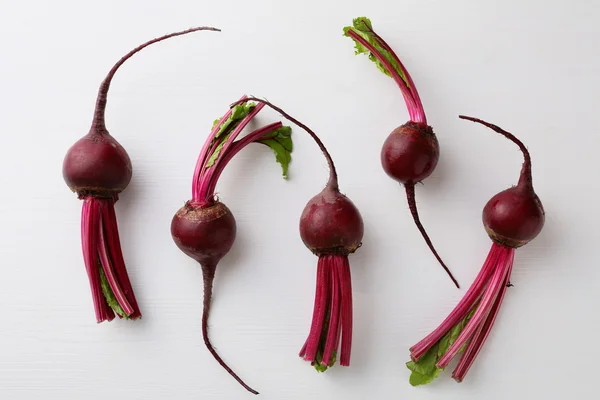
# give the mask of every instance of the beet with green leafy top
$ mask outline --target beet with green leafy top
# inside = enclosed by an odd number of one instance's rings
[[[384,39],[375,32],[369,19],[365,17],[361,17],[353,19],[353,25],[344,28],[344,35],[351,38],[355,43],[355,54],[367,54],[370,60],[374,62],[381,71],[394,80],[402,92],[410,118],[408,122],[394,129],[385,140],[381,152],[381,163],[386,174],[404,186],[410,211],[416,225],[429,248],[458,289],[459,284],[439,255],[420,220],[415,199],[415,185],[420,183],[432,173],[437,165],[439,157],[439,144],[433,129],[428,124],[422,103],[413,80],[397,55]]]
[[[239,99],[245,103],[231,108],[222,118],[216,120],[211,131],[200,153],[193,176],[192,187],[192,199],[186,202],[174,215],[171,225],[171,232],[174,242],[184,253],[198,262],[202,269],[204,292],[202,323],[202,331],[204,342],[208,350],[222,367],[247,390],[255,395],[259,393],[247,385],[222,359],[213,347],[208,336],[208,320],[211,303],[214,277],[218,263],[230,250],[236,238],[236,221],[230,209],[215,196],[216,185],[221,174],[233,157],[250,143],[261,143],[271,148],[282,168],[284,178],[286,179],[293,146],[290,127],[284,126],[279,122],[273,123],[256,130],[239,139],[241,132],[264,106],[246,102],[247,95]]]

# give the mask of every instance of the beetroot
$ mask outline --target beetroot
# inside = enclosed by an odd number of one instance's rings
[[[118,194],[126,188],[132,178],[132,167],[130,159],[126,151],[109,133],[105,125],[105,111],[108,91],[113,77],[121,65],[132,56],[149,45],[169,38],[201,30],[219,31],[215,28],[199,27],[163,36],[144,43],[127,54],[114,65],[100,85],[91,130],[69,149],[63,161],[63,177],[69,188],[83,200],[81,232],[84,260],[91,288],[97,323],[114,319],[116,313],[120,318],[135,319],[140,318],[141,314],[127,273],[121,250],[114,204],[118,199]]]
[[[310,331],[307,339],[298,356],[309,362],[317,371],[323,372],[335,363],[340,348],[339,364],[349,367],[352,341],[352,298],[351,277],[348,256],[360,247],[364,229],[363,220],[358,210],[349,198],[339,192],[336,168],[328,151],[318,136],[311,129],[276,106],[267,101],[256,98],[248,98],[237,103],[252,100],[268,106],[307,132],[317,144],[323,153],[328,163],[330,175],[325,188],[307,203],[300,219],[300,234],[305,245],[318,257],[317,277],[313,317]]]
[[[132,177],[132,168],[130,158],[125,150],[106,130],[100,131],[92,131],[78,141],[69,149],[63,163],[63,176],[67,184],[72,191],[81,194],[89,193],[103,195],[110,198],[114,193],[119,193],[127,187]]]
[[[278,122],[265,126],[252,132],[240,139],[236,140],[242,131],[264,106],[246,102],[247,97],[243,96],[241,100],[246,103],[233,107],[221,118],[217,120],[200,153],[193,178],[192,197],[173,217],[171,225],[171,232],[174,242],[184,253],[198,262],[202,269],[204,288],[202,331],[204,342],[209,351],[221,366],[248,391],[254,394],[259,393],[242,381],[222,359],[212,346],[208,334],[208,320],[211,302],[213,282],[218,263],[230,250],[236,238],[236,221],[230,209],[215,197],[216,184],[222,172],[231,159],[248,144],[255,142],[269,146],[275,153],[277,162],[281,164],[284,178],[286,178],[293,148],[290,128]]]
[[[366,53],[370,59],[375,62],[379,69],[394,80],[402,92],[410,117],[408,122],[394,129],[385,140],[381,152],[381,164],[386,174],[404,186],[410,211],[416,225],[429,248],[458,289],[459,284],[441,258],[435,248],[420,220],[415,199],[415,185],[421,182],[433,172],[438,162],[439,156],[439,144],[433,129],[427,123],[425,112],[414,82],[405,67],[389,45],[374,31],[370,20],[365,17],[360,17],[353,20],[353,26],[344,27],[344,35],[354,40],[356,47],[356,54]]]
[[[363,234],[363,226],[360,213],[351,201],[337,190],[328,185],[325,189],[310,200],[307,204],[301,216],[300,225],[300,235],[305,245],[315,254],[335,253],[352,253],[360,246]]]
[[[236,221],[229,208],[219,201],[215,202],[204,207],[194,207],[189,201],[177,212],[172,221],[172,235],[178,247],[187,255],[202,264],[214,269],[223,256],[227,254],[233,245],[236,234]]]
[[[483,211],[483,224],[493,244],[481,271],[461,301],[437,329],[410,349],[412,361],[406,364],[412,372],[410,379],[412,385],[428,384],[445,368],[458,353],[465,350],[453,374],[453,378],[458,382],[462,381],[471,367],[488,336],[496,319],[507,289],[510,285],[510,278],[513,265],[515,249],[526,244],[539,234],[544,224],[545,213],[540,200],[534,191],[532,181],[530,154],[522,142],[513,135],[496,126],[475,118],[460,116],[461,118],[480,123],[503,135],[519,146],[524,156],[524,160],[518,184],[497,194],[488,201]]]

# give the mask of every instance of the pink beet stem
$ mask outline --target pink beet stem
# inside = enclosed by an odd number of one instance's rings
[[[205,165],[209,157],[210,148],[213,143],[214,138],[226,119],[232,114],[232,109],[229,109],[212,130],[205,142],[198,158],[193,176],[192,189],[192,199],[197,202],[201,198],[200,193],[200,185],[206,171]],[[241,97],[245,99],[245,96]]]
[[[222,155],[222,157],[215,167],[215,171],[212,177],[211,181],[204,198],[209,197],[209,198],[214,196],[216,185],[222,173],[227,165],[236,154],[249,144],[257,140],[270,133],[275,131],[283,126],[281,122],[277,122],[255,130],[241,139],[233,143],[233,144],[227,153]]]
[[[326,314],[328,295],[328,287],[330,272],[321,256],[318,261],[316,291],[313,317],[310,331],[308,336],[304,358],[307,361],[312,362],[316,360],[316,356],[319,346],[320,339]]]
[[[192,194],[193,198],[200,198],[199,191],[199,186],[200,178],[204,175],[205,169],[204,167],[209,157],[209,147],[213,141],[214,137],[219,130],[223,124],[229,117],[232,113],[231,107],[219,120],[219,122],[214,126],[206,140],[200,153],[197,161],[193,177],[192,188]],[[239,99],[242,100],[248,96],[244,95]]]
[[[504,248],[507,255],[505,259],[506,261],[505,266],[501,266],[507,269],[506,276],[501,288],[501,292],[496,300],[492,309],[485,322],[479,331],[471,340],[471,341],[459,363],[453,373],[453,378],[458,382],[462,382],[467,373],[474,362],[490,333],[496,319],[508,287],[514,260],[514,249]]]
[[[307,344],[308,340],[306,340],[299,353],[299,357],[304,358],[306,354],[306,352]]]
[[[333,351],[338,349],[339,339],[338,332],[339,332],[341,308],[340,289],[340,282],[342,278],[340,275],[341,271],[337,267],[337,263],[333,256],[325,256],[327,266],[331,271],[331,276],[330,285],[331,289],[330,302],[329,325],[327,328],[327,334],[322,359],[322,364],[329,366],[332,366],[331,358],[332,360]]]
[[[351,353],[352,342],[353,314],[352,294],[351,273],[348,258],[346,255],[342,256],[338,255],[335,256],[338,269],[342,278],[340,287],[341,293],[341,311],[342,333],[342,338],[340,362],[340,366],[349,366]]]
[[[242,119],[229,135],[227,142],[225,142],[221,150],[219,157],[216,159],[215,164],[218,164],[223,157],[224,154],[227,154],[228,150],[232,145],[236,139],[243,130],[258,113],[264,108],[264,104],[258,104],[246,117]]]
[[[340,303],[340,321],[337,326],[337,331],[336,333],[334,349],[341,355],[340,346],[342,330],[343,321],[342,320],[343,316],[342,314],[341,301]],[[339,282],[340,292],[340,300],[341,298],[341,281],[342,277],[341,275],[342,271],[338,271],[338,276],[340,280]]]
[[[97,288],[99,285],[99,275],[96,271],[98,265],[97,254],[95,250],[96,246],[95,233],[95,222],[92,218],[95,216],[93,212],[93,197],[86,197],[83,202],[81,222],[81,238],[84,261],[88,276],[93,299],[94,308],[98,322],[102,322],[101,315],[101,307],[100,303],[102,299],[97,293]]]
[[[485,320],[489,314],[505,280],[508,270],[504,266],[507,254],[501,252],[498,259],[494,273],[479,305],[473,316],[457,339],[437,363],[436,366],[441,369],[444,369],[473,335],[478,328]]]
[[[410,348],[411,354],[411,358],[415,361],[419,359],[436,343],[449,331],[461,321],[462,321],[477,302],[481,296],[490,277],[493,272],[499,255],[496,247],[492,246],[485,261],[483,266],[475,280],[461,300],[458,304],[443,322],[431,333],[415,345]]]
[[[82,247],[85,267],[88,275],[97,322],[110,321],[115,318],[115,314],[106,303],[101,288],[99,271],[98,246],[98,229],[100,216],[97,199],[91,196],[84,198],[82,210],[81,227],[81,231]]]
[[[200,179],[203,175],[205,171],[204,166],[206,162],[208,157],[209,147],[213,140],[215,135],[219,130],[224,122],[232,113],[232,109],[229,109],[225,115],[223,115],[219,121],[211,131],[205,142],[197,160],[193,176],[192,187],[192,198],[199,197],[199,187]]]
[[[127,300],[133,309],[133,313],[128,316],[132,319],[136,319],[142,316],[130,281],[123,257],[118,230],[117,220],[114,207],[115,200],[109,198],[104,205],[103,210],[103,221],[108,247],[109,255],[114,267],[117,280]]]
[[[226,142],[221,149],[219,156],[213,165],[213,168],[205,172],[200,181],[199,193],[199,197],[192,200],[202,203],[211,201],[208,191],[216,168],[223,156],[228,150],[232,143],[246,126],[260,111],[265,106],[262,104],[258,104],[236,127],[230,134]]]
[[[284,125],[280,122],[276,122],[268,125],[255,130],[247,135],[241,139],[233,143],[229,151],[225,154],[221,160],[221,162],[224,166],[219,169],[223,170],[225,165],[240,151],[249,144],[259,140],[263,137],[281,128]]]
[[[427,124],[425,114],[421,104],[418,106],[409,88],[406,83],[387,59],[380,54],[372,45],[353,30],[351,29],[347,32],[351,37],[366,48],[382,63],[402,92],[411,121],[424,124]]]
[[[109,256],[108,245],[106,238],[105,240],[104,225],[102,219],[100,219],[99,228],[99,236],[98,251],[100,258],[101,264],[108,282],[119,304],[127,316],[133,315],[134,309],[128,301],[119,283]]]
[[[397,55],[388,43],[371,28],[365,24],[365,26],[375,37],[381,46],[389,52],[398,64],[408,82],[408,88],[416,105],[417,111],[421,114],[419,116],[425,125],[427,123],[426,118],[421,100],[413,80],[408,71],[400,60]]]

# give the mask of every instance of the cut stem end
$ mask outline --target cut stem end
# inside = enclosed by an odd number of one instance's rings
[[[343,366],[349,366],[352,340],[352,300],[351,277],[348,259],[346,255],[320,255],[318,263],[315,300],[312,323],[309,335],[299,354],[305,360],[310,362],[318,371],[323,372],[334,364],[339,353],[339,364]]]

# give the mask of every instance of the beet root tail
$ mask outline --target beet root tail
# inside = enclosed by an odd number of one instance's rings
[[[405,184],[405,188],[407,197],[408,204],[414,221],[421,234],[429,248],[435,257],[446,272],[450,278],[457,288],[460,288],[459,284],[449,269],[445,264],[437,252],[433,245],[433,244],[421,222],[419,216],[417,209],[415,195],[415,188],[414,184]]]
[[[214,358],[236,381],[248,391],[253,394],[257,395],[260,393],[250,387],[225,363],[213,347],[208,336],[208,320],[212,296],[212,290],[216,266],[205,263],[201,265],[202,269],[204,288],[203,313],[202,316],[202,334],[205,345]]]

